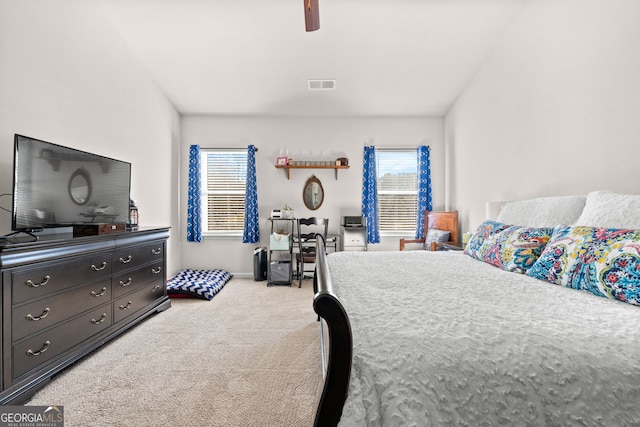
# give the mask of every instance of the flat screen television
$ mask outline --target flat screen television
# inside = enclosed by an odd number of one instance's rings
[[[14,142],[12,229],[17,232],[32,232],[54,227],[67,227],[75,224],[98,223],[127,223],[129,216],[131,169],[130,163],[16,134]]]

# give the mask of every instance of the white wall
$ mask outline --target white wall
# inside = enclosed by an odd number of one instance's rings
[[[640,53],[638,46],[640,38],[640,3],[636,0],[537,0],[528,2],[506,31],[502,40],[446,116],[447,188],[451,205],[461,211],[463,229],[473,229],[483,220],[486,201],[523,199],[537,196],[582,194],[601,189],[634,194],[640,193],[640,182],[636,165],[640,152]]]
[[[271,209],[292,203],[299,216],[312,213],[304,208],[301,198],[303,182],[314,172],[322,181],[327,194],[325,204],[314,214],[331,217],[334,233],[340,216],[360,212],[362,146],[399,147],[427,144],[432,146],[434,209],[459,209],[463,229],[473,228],[484,219],[486,201],[583,193],[598,189],[640,194],[634,163],[640,152],[640,73],[639,27],[640,2],[633,0],[528,0],[501,40],[444,119],[414,118],[306,118],[191,116],[182,119],[151,80],[96,2],[79,0],[0,0],[0,153],[0,194],[12,192],[12,155],[13,133],[20,133],[128,161],[133,164],[132,194],[140,206],[142,225],[171,225],[170,273],[182,267],[220,266],[238,274],[251,272],[253,246],[229,240],[208,240],[201,245],[184,242],[186,192],[184,160],[190,143],[211,147],[256,145],[260,150],[257,155],[261,217],[266,218]],[[279,150],[287,146],[292,157],[345,154],[352,165],[335,180],[332,171],[293,170],[291,181],[272,165]],[[0,209],[0,234],[10,232],[10,214]],[[371,246],[372,250],[397,249],[396,237]],[[0,207],[11,209],[11,196],[1,196]],[[263,244],[269,233],[263,220]]]
[[[363,146],[374,145],[379,148],[412,147],[422,144],[431,146],[433,198],[434,209],[444,209],[443,120],[424,118],[306,118],[191,116],[182,117],[182,147],[183,169],[181,173],[181,209],[186,213],[187,174],[186,161],[190,144],[196,144],[209,148],[224,147],[241,148],[253,143],[259,150],[256,157],[259,208],[261,220],[261,244],[242,244],[239,239],[210,238],[201,243],[188,243],[185,236],[186,218],[181,221],[181,263],[186,268],[222,268],[236,274],[252,272],[253,249],[257,246],[268,245],[269,231],[268,217],[272,209],[280,209],[285,203],[294,207],[297,217],[314,216],[329,217],[329,232],[338,233],[340,217],[344,215],[359,215],[361,210],[362,167]],[[337,181],[333,170],[291,169],[291,179],[287,180],[285,172],[274,167],[279,150],[286,147],[292,159],[308,160],[348,156],[350,169],[339,171]],[[323,205],[316,211],[307,210],[301,197],[304,183],[313,174],[321,180],[325,193]],[[381,243],[369,246],[370,250],[397,250],[399,237],[383,237]]]
[[[155,85],[108,19],[99,2],[78,0],[26,0],[20,1],[0,0],[0,193],[12,193],[13,134],[17,133],[127,161],[132,163],[132,196],[139,203],[142,225],[178,226],[178,188],[174,184],[178,181],[179,149],[179,115]],[[169,252],[169,272],[175,272],[178,267],[178,238],[171,238]],[[0,209],[0,234],[7,234],[11,228],[11,215]],[[12,203],[10,195],[0,198],[0,206],[10,211]]]

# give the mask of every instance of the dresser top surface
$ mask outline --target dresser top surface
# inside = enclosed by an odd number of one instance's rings
[[[123,231],[90,236],[73,237],[73,233],[55,233],[38,235],[37,241],[31,235],[18,235],[0,241],[0,269],[9,268],[42,259],[49,259],[102,250],[114,249],[121,246],[142,243],[156,239],[165,239],[169,237],[170,227],[147,227],[134,230]]]

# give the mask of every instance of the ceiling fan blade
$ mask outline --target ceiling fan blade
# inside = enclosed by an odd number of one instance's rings
[[[320,26],[319,17],[318,0],[303,0],[304,4],[305,14],[305,27],[307,32],[318,30]]]

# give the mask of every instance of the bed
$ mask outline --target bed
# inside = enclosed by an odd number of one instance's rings
[[[327,330],[321,335],[326,362],[324,387],[316,413],[315,425],[369,426],[427,425],[600,425],[609,426],[640,425],[640,265],[640,197],[595,191],[586,195],[534,199],[506,204],[497,219],[480,225],[463,251],[341,252],[324,255],[322,241],[318,242],[314,308]]]

